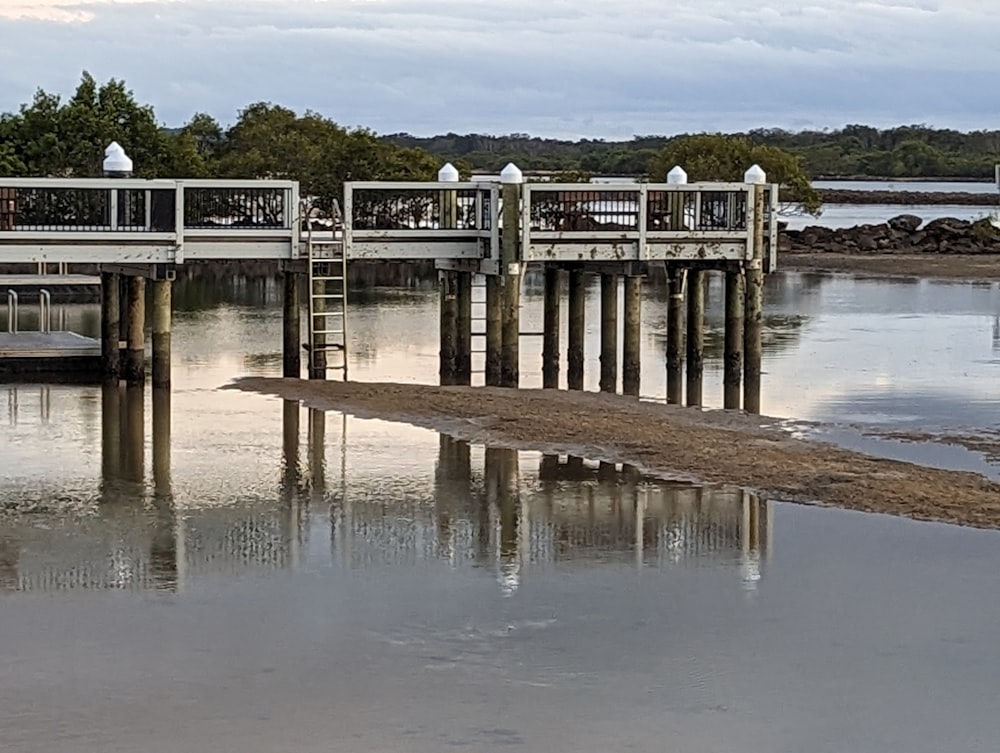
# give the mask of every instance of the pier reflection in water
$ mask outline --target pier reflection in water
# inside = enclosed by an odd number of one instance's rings
[[[51,515],[4,527],[0,540],[0,588],[9,591],[100,589],[177,591],[201,576],[298,567],[310,558],[348,570],[435,563],[493,569],[501,592],[512,594],[533,570],[570,562],[627,563],[654,568],[705,557],[731,569],[752,588],[771,545],[772,505],[738,489],[703,488],[644,477],[630,466],[476,446],[441,435],[432,486],[426,494],[370,482],[352,484],[348,461],[348,418],[282,401],[282,463],[273,498],[234,496],[228,505],[177,504],[171,489],[171,419],[169,391],[152,391],[151,484],[146,477],[145,401],[142,388],[110,386],[101,391],[102,480],[96,508],[81,516]],[[303,411],[306,415],[305,447],[301,447]]]

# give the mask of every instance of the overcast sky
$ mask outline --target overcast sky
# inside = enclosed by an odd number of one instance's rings
[[[13,111],[39,88],[70,95],[86,69],[100,81],[121,77],[166,125],[181,125],[196,111],[206,111],[228,125],[242,106],[262,99],[300,110],[313,109],[345,125],[363,125],[382,133],[519,132],[562,137],[625,138],[640,134],[767,127],[838,127],[850,122],[883,126],[919,122],[962,129],[1000,128],[1000,0],[825,0],[820,4],[735,0],[155,0],[0,0],[0,111]]]

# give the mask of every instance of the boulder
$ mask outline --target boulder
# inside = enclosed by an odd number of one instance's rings
[[[914,232],[919,228],[922,223],[922,219],[918,216],[910,214],[903,214],[892,218],[887,221],[888,226],[893,230],[908,233]]]

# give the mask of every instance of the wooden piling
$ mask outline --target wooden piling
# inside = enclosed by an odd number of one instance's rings
[[[121,373],[120,352],[120,300],[119,291],[120,281],[119,274],[101,271],[101,331],[102,353],[101,359],[102,375],[107,382],[117,382]]]
[[[727,270],[725,274],[725,307],[724,360],[724,408],[739,410],[741,403],[741,393],[743,350],[744,284],[743,274],[739,271]]]
[[[636,396],[640,395],[641,354],[641,305],[642,277],[635,275],[629,275],[625,277],[624,294],[623,368],[623,394]]]
[[[601,340],[599,389],[603,392],[617,393],[618,299],[618,276],[614,274],[602,273],[601,278]]]
[[[688,273],[687,285],[688,289],[686,385],[687,406],[702,406],[703,397],[704,314],[705,308],[705,272],[700,269],[691,269]]]
[[[500,384],[504,387],[517,387],[519,382],[520,308],[520,298],[521,266],[518,259],[520,212],[520,183],[504,183],[502,187],[503,204],[502,219],[501,258],[503,281],[501,372]]]
[[[455,383],[466,385],[471,384],[472,365],[471,361],[472,339],[472,272],[457,272],[457,279],[456,299],[457,315],[456,326],[457,332],[455,362],[456,366]]]
[[[584,362],[585,354],[584,350],[585,334],[585,278],[583,269],[578,267],[570,270],[569,276],[568,311],[567,387],[571,390],[582,390],[584,385]]]
[[[501,386],[501,377],[503,309],[502,304],[503,287],[501,277],[497,275],[490,275],[486,277],[485,336],[485,382],[487,386]]]
[[[123,398],[119,382],[106,381],[102,387],[102,482],[107,485],[118,479],[121,473],[121,465],[123,456],[121,439],[122,429],[121,407]]]
[[[761,407],[762,327],[763,289],[763,259],[765,186],[757,185],[754,191],[753,224],[754,249],[752,259],[747,263],[744,326],[744,371],[743,404],[745,412],[759,414]]]
[[[301,336],[299,284],[298,275],[290,270],[284,270],[283,275],[283,376],[287,378],[299,378],[301,374]]]
[[[439,359],[439,377],[441,385],[451,385],[455,383],[456,371],[456,352],[458,307],[455,288],[457,283],[456,273],[452,271],[439,271],[439,338],[440,342]]]
[[[124,377],[128,384],[141,385],[145,382],[144,359],[145,294],[145,278],[137,276],[128,277],[127,316],[127,345],[124,364],[122,369]]]
[[[667,403],[678,405],[682,404],[682,378],[684,343],[684,270],[674,265],[667,265],[668,279],[667,338],[666,356],[667,378]]]
[[[152,396],[152,464],[154,487],[156,493],[162,496],[170,494],[171,488],[171,427],[172,423],[171,408],[171,390],[167,387],[153,388]]]
[[[152,311],[152,382],[154,388],[169,388],[171,381],[171,344],[172,282],[168,280],[156,280],[153,282]]]
[[[127,384],[125,395],[125,407],[123,439],[123,477],[129,481],[140,483],[144,482],[145,440],[145,400],[143,384]]]
[[[557,389],[559,381],[560,359],[559,347],[560,343],[560,306],[562,294],[561,285],[561,270],[553,264],[548,264],[545,269],[543,327],[543,350],[542,354],[543,388],[548,389]]]

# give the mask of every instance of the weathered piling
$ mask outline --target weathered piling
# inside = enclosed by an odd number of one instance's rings
[[[300,429],[300,407],[297,400],[283,400],[282,413],[282,461],[281,482],[283,490],[286,494],[291,493],[297,488],[299,480],[299,451]]]
[[[580,266],[570,270],[569,275],[568,308],[567,380],[569,390],[582,390],[584,385],[584,372],[585,312],[585,298],[586,292],[584,271]]]
[[[169,388],[171,381],[171,340],[172,306],[172,282],[168,280],[155,280],[153,284],[152,307],[152,383],[154,388]]]
[[[143,482],[145,469],[145,401],[144,386],[140,384],[131,384],[126,386],[125,397],[124,431],[122,431],[123,447],[123,460],[122,475],[126,480],[138,483]]]
[[[520,221],[520,203],[522,176],[521,171],[512,163],[507,165],[501,173],[502,193],[501,273],[503,278],[502,339],[500,384],[504,387],[517,387],[519,382],[520,306],[521,265],[519,261]]]
[[[120,385],[117,381],[106,381],[102,387],[102,400],[101,405],[102,415],[102,478],[106,484],[120,477],[121,472],[122,454],[122,445],[121,441],[122,429],[121,407],[123,398]]]
[[[472,360],[472,272],[458,272],[456,283],[456,327],[455,364],[455,383],[466,385],[471,384]]]
[[[102,352],[101,361],[102,375],[105,380],[111,382],[117,382],[121,373],[120,352],[120,298],[119,293],[120,281],[118,273],[105,272],[101,271],[101,334]]]
[[[684,303],[685,271],[679,267],[667,264],[668,286],[667,329],[666,363],[667,375],[667,403],[681,405],[683,386],[682,379],[684,344]]]
[[[166,496],[171,490],[171,448],[172,436],[171,392],[169,387],[153,387],[152,396],[152,464],[154,487],[157,494]]]
[[[627,395],[639,395],[640,391],[641,355],[641,308],[642,276],[630,275],[625,276],[624,293],[624,318],[622,367],[623,383],[623,393]]]
[[[723,379],[724,383],[724,408],[739,410],[741,403],[741,394],[743,350],[744,280],[742,272],[728,269],[725,273],[724,367]]]
[[[755,184],[753,208],[753,248],[752,259],[747,263],[744,326],[744,371],[743,404],[744,410],[749,413],[761,413],[761,388],[763,281],[764,207],[766,177],[763,171],[756,165],[748,170],[745,177],[746,182]]]
[[[287,269],[283,273],[283,376],[287,378],[299,378],[301,374],[301,334],[300,311],[299,276],[293,270]]]
[[[485,382],[487,386],[501,386],[501,377],[503,309],[503,287],[501,277],[497,275],[488,275],[486,279],[485,331]]]
[[[543,388],[550,389],[558,389],[560,364],[560,304],[562,295],[561,270],[552,263],[545,267],[544,290],[542,369],[543,373]]]
[[[617,392],[618,304],[618,278],[616,274],[602,273],[601,278],[601,340],[599,389],[603,392]]]
[[[309,360],[308,375],[309,379],[326,380],[327,353],[326,348],[327,344],[328,316],[326,315],[327,299],[323,296],[327,295],[327,285],[325,280],[313,278],[310,282],[311,312],[311,348],[309,352]],[[322,267],[323,276],[329,276],[328,267]]]
[[[127,344],[125,358],[122,371],[127,384],[142,385],[145,379],[144,362],[145,291],[145,278],[138,276],[128,277],[127,316]]]
[[[687,288],[687,330],[686,397],[688,406],[701,406],[703,399],[703,370],[705,291],[705,272],[700,269],[691,269],[688,273]]]
[[[439,372],[440,384],[445,385],[455,384],[457,367],[456,357],[457,325],[458,311],[456,291],[457,281],[457,274],[453,271],[439,271],[439,338],[440,342],[439,359]]]

